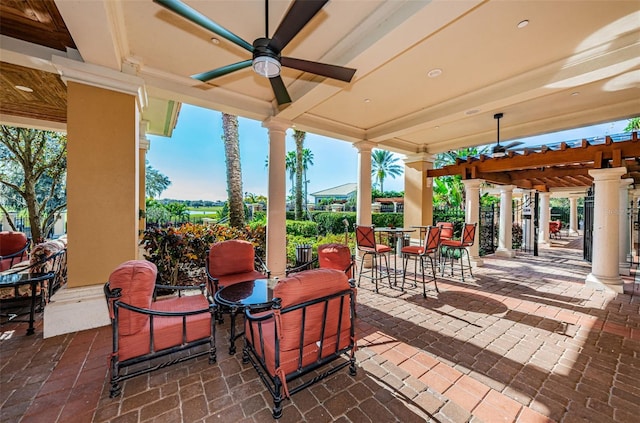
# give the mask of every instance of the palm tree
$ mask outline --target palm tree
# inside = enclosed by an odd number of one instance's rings
[[[306,132],[295,129],[294,132],[294,138],[296,146],[295,155],[295,181],[296,179],[295,188],[295,220],[301,220],[303,215],[303,203],[302,199],[303,193],[302,185],[303,181],[303,157],[304,143]]]
[[[295,151],[288,151],[285,160],[285,170],[289,173],[289,177],[291,182],[291,196],[294,197],[295,185],[295,179],[296,159],[296,155]]]
[[[244,226],[245,217],[243,200],[242,179],[239,145],[238,122],[237,116],[222,113],[223,129],[223,140],[225,147],[225,155],[227,171],[227,185],[229,209],[229,223],[231,227],[240,228]]]
[[[460,175],[446,176],[434,178],[434,203],[450,207],[459,207],[464,205],[465,201],[465,196],[464,185]],[[472,147],[440,153],[436,155],[434,164],[435,168],[441,168],[451,164],[455,164],[457,159],[465,159],[470,156],[476,156],[486,153],[489,147],[485,147],[479,150],[477,147]]]
[[[383,184],[384,180],[387,176],[391,176],[393,178],[402,174],[403,167],[397,164],[398,158],[388,151],[376,149],[372,151],[371,155],[372,161],[372,175],[379,184],[380,186],[380,191],[384,193]]]
[[[307,179],[307,172],[308,168],[314,164],[313,160],[314,158],[313,152],[309,149],[305,148],[302,153],[303,173],[304,182],[305,186],[304,190],[304,194],[305,208],[307,201],[308,196],[307,183],[309,182]]]

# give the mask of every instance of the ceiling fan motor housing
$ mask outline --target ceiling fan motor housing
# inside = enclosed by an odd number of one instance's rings
[[[253,45],[254,49],[253,53],[253,57],[254,61],[257,57],[270,57],[280,62],[281,58],[280,53],[275,51],[271,48],[269,46],[270,39],[262,37],[254,40]]]

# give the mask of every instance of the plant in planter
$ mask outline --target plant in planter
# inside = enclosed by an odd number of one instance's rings
[[[222,225],[205,225],[188,223],[179,227],[151,228],[145,231],[142,243],[146,253],[145,258],[157,265],[158,271],[158,282],[171,285],[190,285],[202,282],[204,277],[204,270],[206,253],[211,244],[230,239],[242,239],[252,242],[256,249],[256,254],[264,259],[266,240],[266,231],[264,226],[256,226],[252,228],[237,229]]]

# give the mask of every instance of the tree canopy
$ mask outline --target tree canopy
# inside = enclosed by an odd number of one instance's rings
[[[9,214],[10,210],[16,211],[26,208],[28,213],[32,239],[36,242],[43,240],[51,230],[60,212],[66,208],[66,167],[67,141],[66,136],[61,133],[0,125],[0,183],[5,204],[0,204],[0,209],[13,229],[17,229]]]

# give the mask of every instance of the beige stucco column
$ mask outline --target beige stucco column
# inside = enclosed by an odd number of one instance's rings
[[[630,178],[620,180],[619,197],[619,208],[620,212],[619,227],[619,274],[629,276],[630,274],[631,261],[632,257],[631,252],[631,236],[630,234],[632,229],[630,201],[629,190],[635,180],[631,178]]]
[[[146,133],[148,122],[143,120],[140,121],[139,140],[139,208],[140,212],[139,217],[139,236],[141,239],[146,228],[146,154],[150,147],[150,141],[146,137]],[[144,257],[138,257],[141,259]]]
[[[495,254],[501,257],[507,257],[511,258],[516,256],[516,254],[512,247],[512,232],[513,220],[512,215],[513,213],[512,200],[514,185],[504,185],[500,187],[500,211],[499,234],[498,247]]]
[[[466,223],[477,223],[477,225],[474,243],[471,247],[467,247],[469,254],[472,266],[481,267],[484,263],[479,255],[480,225],[480,200],[479,196],[482,180],[478,179],[462,180],[465,187],[465,219]]]
[[[372,182],[371,171],[372,167],[371,162],[371,155],[372,149],[376,147],[376,143],[366,140],[354,143],[353,145],[358,151],[358,169],[357,208],[356,223],[359,225],[371,225],[371,206]]]
[[[54,56],[52,62],[67,85],[67,196],[68,224],[67,285],[56,293],[45,309],[44,320],[44,337],[102,326],[109,323],[102,287],[115,267],[125,261],[138,258],[138,244],[140,188],[139,129],[140,114],[146,103],[143,80],[135,76],[96,66]]]
[[[577,202],[578,198],[582,197],[585,195],[570,194],[568,198],[569,198],[570,208],[570,216],[568,234],[571,235],[579,235],[578,228],[578,215]]]
[[[421,155],[410,156],[405,159],[404,178],[405,195],[404,200],[404,227],[433,225],[433,197],[432,178],[426,178],[426,171],[433,168],[434,155],[428,154],[419,154]],[[410,236],[417,242],[419,241],[420,231],[417,231]]]
[[[523,242],[525,249],[532,252],[534,247],[535,239],[534,216],[534,212],[535,198],[534,200],[535,190],[524,190],[523,193]]]
[[[550,245],[550,235],[549,231],[550,215],[550,198],[551,194],[548,192],[540,192],[539,195],[539,225],[538,242]]]
[[[594,215],[592,261],[592,270],[586,279],[586,284],[600,288],[606,288],[618,293],[623,293],[623,282],[619,275],[619,220],[622,214],[620,207],[620,177],[626,173],[626,168],[622,167],[598,169],[588,170],[594,181]]]
[[[263,122],[263,127],[267,128],[269,136],[268,181],[267,222],[267,231],[266,252],[267,266],[270,270],[272,277],[283,277],[286,272],[286,171],[285,167],[286,149],[286,130],[291,126],[290,122],[272,118],[270,118]]]

